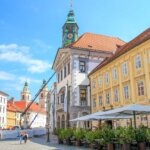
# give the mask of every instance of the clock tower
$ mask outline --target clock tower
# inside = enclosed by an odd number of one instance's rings
[[[75,42],[78,38],[78,30],[79,28],[75,20],[75,18],[74,11],[71,9],[73,8],[71,8],[68,14],[67,19],[63,27],[63,35],[62,39],[63,37],[62,45],[63,47],[68,46],[66,45],[73,43],[71,42]]]

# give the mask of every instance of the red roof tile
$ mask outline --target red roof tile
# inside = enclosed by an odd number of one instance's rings
[[[11,102],[7,102],[7,111],[17,112],[16,111],[16,109]]]
[[[16,106],[22,110],[23,112],[29,104],[31,102],[21,101],[15,101],[14,104]],[[31,105],[28,111],[37,112],[41,109],[41,106],[35,103],[31,103],[33,104]],[[43,113],[47,112],[46,111],[44,107],[40,112]]]
[[[96,50],[105,51],[109,51],[113,52],[114,51],[119,47],[125,44],[125,42],[118,38],[104,35],[98,34],[88,33],[83,34],[76,42],[75,42],[68,45],[67,47],[70,47],[84,49]]]
[[[133,48],[146,41],[150,39],[150,28],[149,28],[135,38],[129,42],[127,43],[123,46],[118,49],[111,57],[107,58],[103,61],[94,69],[90,72],[89,76],[93,73],[100,69],[106,65],[120,56],[127,52]]]

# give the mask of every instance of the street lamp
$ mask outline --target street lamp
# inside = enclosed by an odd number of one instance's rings
[[[47,98],[47,142],[50,142],[50,112],[51,108],[50,97],[50,93]]]

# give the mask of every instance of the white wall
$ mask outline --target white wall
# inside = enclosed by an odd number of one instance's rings
[[[0,108],[1,106],[0,115],[0,119],[1,117],[0,123],[0,127],[5,128],[6,128],[6,117],[7,103],[7,96],[1,95],[0,96]]]
[[[31,128],[40,127],[45,127],[46,123],[46,114],[42,114],[40,112],[34,121],[31,126]],[[31,112],[29,118],[29,125],[34,118],[37,113],[33,112]]]

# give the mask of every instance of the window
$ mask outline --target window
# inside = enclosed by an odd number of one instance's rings
[[[105,74],[105,83],[108,83],[109,81],[109,76],[107,71]]]
[[[102,94],[100,94],[99,97],[99,105],[102,106],[103,105],[102,100]]]
[[[114,101],[117,102],[119,101],[119,96],[118,89],[114,89]]]
[[[80,89],[80,105],[82,106],[86,106],[87,105],[86,96],[86,89]]]
[[[127,75],[128,73],[128,69],[127,62],[126,62],[122,64],[122,69],[123,75]]]
[[[108,92],[110,91],[106,92],[106,104],[109,104],[110,102],[110,92]]]
[[[141,68],[142,64],[141,63],[141,56],[139,55],[137,55],[135,59],[136,67],[136,69]]]
[[[144,81],[137,81],[138,92],[138,96],[143,96],[144,94]]]
[[[116,80],[117,80],[117,75],[118,77],[117,73],[117,69],[115,67],[112,72],[113,76],[113,79]]]
[[[94,97],[93,102],[93,107],[96,107],[96,99]]]
[[[85,61],[80,61],[79,64],[80,73],[81,72],[83,73],[86,72],[86,62]]]
[[[61,103],[64,103],[64,95],[65,97],[64,91],[61,95]]]
[[[57,79],[58,77],[58,84],[60,81],[60,74],[58,73]]]
[[[42,92],[41,94],[41,98],[43,98],[44,97]]]
[[[63,71],[61,69],[61,80],[63,80]]]
[[[57,99],[57,104],[59,104],[59,95]]]
[[[124,97],[125,99],[129,99],[129,87],[130,86],[126,85],[124,87]]]
[[[68,76],[70,73],[70,63],[68,63]]]
[[[99,76],[98,79],[98,84],[101,85],[102,85],[102,76]]]
[[[66,65],[64,68],[64,79],[66,76]]]
[[[92,88],[96,88],[96,81],[94,79],[92,82]]]

